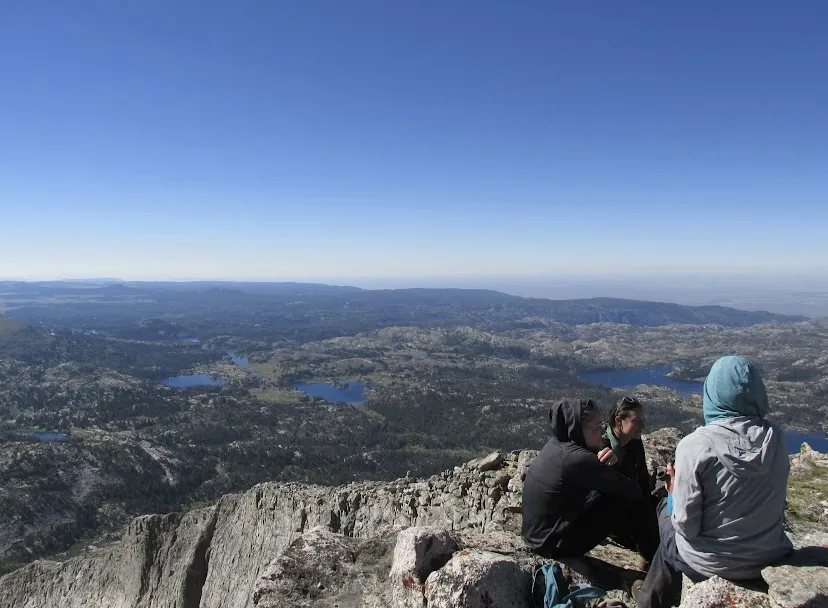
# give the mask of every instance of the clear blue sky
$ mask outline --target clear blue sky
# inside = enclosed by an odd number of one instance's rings
[[[28,0],[0,3],[0,276],[50,277],[111,276],[130,278],[313,278],[512,274],[641,274],[667,272],[828,272],[828,5],[822,1],[645,2],[629,1],[313,1]]]

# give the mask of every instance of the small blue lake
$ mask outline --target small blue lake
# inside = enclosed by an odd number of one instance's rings
[[[248,367],[248,357],[239,357],[235,356],[235,351],[231,349],[223,349],[224,353],[231,356],[231,361],[236,365],[243,367]]]
[[[162,382],[168,386],[175,388],[186,388],[208,386],[219,387],[225,384],[226,380],[214,377],[210,374],[192,374],[175,376],[163,379]]]
[[[36,439],[40,441],[62,441],[66,439],[66,435],[61,433],[47,432],[40,432],[36,433],[32,433],[31,436]]]
[[[803,442],[807,442],[814,450],[824,453],[828,453],[828,435],[816,433],[803,433],[785,430],[785,437],[789,454],[794,454],[799,452]]]
[[[342,403],[352,405],[364,404],[367,400],[364,391],[366,387],[371,388],[373,383],[364,384],[366,383],[347,381],[341,381],[345,386],[338,386],[331,383],[298,383],[294,384],[294,388],[301,391],[311,397],[320,397],[331,403]]]
[[[701,394],[703,384],[695,381],[676,379],[666,375],[673,370],[673,366],[658,366],[649,368],[610,370],[588,371],[576,373],[578,377],[587,382],[618,389],[631,389],[640,384],[664,386],[674,390],[680,395],[687,396],[694,394]]]
[[[658,366],[648,368],[580,372],[576,375],[584,381],[617,389],[631,389],[640,384],[663,386],[674,390],[682,396],[701,394],[703,383],[692,381],[675,379],[665,375],[673,370],[672,366]],[[813,449],[828,454],[828,435],[820,433],[803,433],[786,429],[785,437],[789,454],[798,453],[802,443],[807,442]]]

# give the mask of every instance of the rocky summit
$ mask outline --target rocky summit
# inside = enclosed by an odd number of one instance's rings
[[[290,483],[262,483],[242,494],[225,495],[213,506],[184,513],[142,516],[130,523],[119,541],[63,562],[37,561],[0,578],[0,608],[285,608],[290,607],[361,608],[530,608],[532,604],[532,573],[541,561],[528,552],[519,536],[523,479],[536,451],[526,450],[490,455],[426,479],[402,478],[392,482],[360,482],[334,488]],[[682,606],[808,608],[828,605],[828,538],[822,489],[827,481],[828,457],[806,447],[792,459],[792,494],[808,504],[791,514],[791,535],[798,550],[782,563],[764,569],[761,579],[742,586],[716,578],[685,588]],[[633,604],[627,590],[642,573],[635,570],[636,555],[610,544],[599,546],[585,558],[562,564],[576,582],[588,581],[609,590],[611,596]],[[658,478],[672,454],[680,434],[673,429],[663,429],[644,437],[652,477]]]

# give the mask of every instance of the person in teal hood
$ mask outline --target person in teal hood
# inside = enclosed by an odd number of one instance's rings
[[[677,444],[675,468],[668,468],[667,488],[671,496],[659,506],[660,545],[646,578],[635,594],[640,608],[664,608],[678,604],[681,596],[681,573],[697,582],[713,576],[734,580],[758,578],[762,568],[782,558],[793,549],[783,529],[789,464],[782,429],[764,419],[770,410],[765,388],[758,367],[743,357],[725,356],[714,363],[704,383],[703,410],[705,424]]]
[[[703,412],[705,424],[710,424],[717,421],[741,417],[764,419],[769,412],[769,406],[764,383],[756,367],[744,358],[737,356],[725,356],[715,362],[705,380],[703,396]]]

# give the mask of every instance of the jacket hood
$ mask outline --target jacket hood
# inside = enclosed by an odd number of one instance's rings
[[[784,450],[783,434],[781,430],[767,422],[758,420],[754,417],[740,417],[720,420],[703,427],[710,438],[712,447],[722,465],[738,477],[775,475],[779,473],[773,470],[778,450]]]
[[[586,446],[581,424],[581,407],[579,402],[572,402],[568,400],[561,400],[550,408],[549,414],[552,436],[561,442],[573,442],[582,447]]]
[[[727,356],[721,358],[714,363],[704,382],[703,409],[705,424],[720,420],[738,417],[764,418],[770,412],[765,387],[758,369],[751,363],[742,357],[734,356]]]

